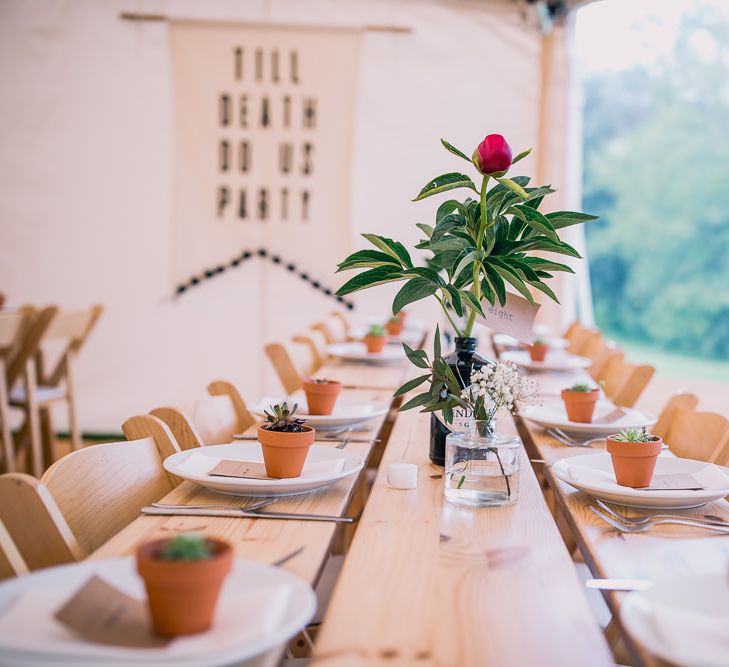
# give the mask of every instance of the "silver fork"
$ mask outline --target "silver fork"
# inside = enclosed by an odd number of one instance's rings
[[[591,506],[590,511],[607,523],[622,533],[632,534],[633,533],[644,533],[659,525],[683,525],[691,527],[700,528],[724,534],[729,534],[729,526],[722,526],[711,524],[706,524],[684,519],[652,519],[648,522],[637,525],[625,523]]]
[[[627,524],[636,525],[640,525],[645,524],[657,519],[668,519],[687,520],[692,522],[729,528],[729,522],[718,519],[708,519],[700,517],[684,516],[675,514],[661,513],[650,514],[644,517],[630,517],[623,514],[612,508],[605,503],[598,499],[594,498],[595,503],[606,512],[612,516],[617,520]]]
[[[156,502],[152,503],[152,506],[165,509],[177,509],[181,508],[198,509],[211,509],[232,510],[239,509],[243,511],[254,511],[268,506],[276,501],[280,498],[268,498],[251,504],[234,506],[226,505],[195,504],[191,505],[187,504],[176,504]]]
[[[558,440],[565,445],[571,447],[584,447],[589,448],[592,442],[603,440],[605,438],[593,438],[583,441],[578,441],[561,430],[557,428],[550,429],[547,429],[547,433]]]

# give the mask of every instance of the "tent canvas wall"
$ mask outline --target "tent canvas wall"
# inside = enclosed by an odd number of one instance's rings
[[[358,235],[365,230],[415,243],[418,234],[414,222],[431,222],[437,204],[409,202],[426,181],[452,164],[437,140],[442,136],[469,151],[488,132],[502,132],[516,150],[535,146],[523,169],[565,191],[567,84],[563,29],[554,32],[549,50],[535,25],[526,24],[515,3],[419,0],[271,0],[266,3],[174,0],[155,2],[34,0],[0,7],[0,111],[3,148],[0,167],[0,288],[15,302],[56,303],[68,308],[101,301],[107,309],[78,364],[79,415],[85,431],[117,431],[123,419],[161,404],[180,404],[199,394],[213,377],[231,379],[251,399],[278,388],[261,351],[266,340],[285,339],[337,305],[334,301],[269,262],[249,262],[174,300],[169,288],[172,218],[174,114],[168,23],[120,21],[121,11],[140,11],[190,19],[351,26],[391,24],[411,27],[411,33],[365,32],[362,37],[351,160],[351,195],[347,225],[350,248],[363,247]],[[384,287],[355,296],[355,316],[385,315],[394,290]],[[314,258],[323,278],[331,277],[338,257],[318,257],[315,244],[290,249],[295,257]],[[412,310],[432,316],[424,302]],[[555,196],[550,206],[561,208],[566,204]]]

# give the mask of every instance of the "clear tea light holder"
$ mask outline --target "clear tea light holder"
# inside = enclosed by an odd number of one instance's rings
[[[521,440],[513,434],[495,432],[495,420],[489,421],[468,420],[466,426],[460,425],[459,432],[453,432],[446,438],[445,469],[445,497],[447,501],[459,505],[473,507],[503,507],[517,503],[519,488],[519,472],[521,449]]]

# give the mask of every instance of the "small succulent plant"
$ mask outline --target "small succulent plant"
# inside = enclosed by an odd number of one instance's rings
[[[369,327],[366,335],[368,336],[379,337],[387,335],[387,333],[384,327],[380,325],[373,325]]]
[[[592,386],[587,383],[574,383],[569,389],[569,391],[582,393],[591,392],[597,388]]]
[[[161,551],[159,557],[161,560],[174,561],[196,561],[208,559],[212,556],[212,551],[208,543],[202,536],[197,533],[182,533],[166,542]]]
[[[280,432],[304,432],[305,420],[294,416],[299,404],[294,403],[290,409],[285,401],[284,403],[270,406],[271,412],[263,410],[266,416],[266,422],[263,426],[266,430]]]
[[[612,440],[619,442],[644,443],[656,441],[657,437],[649,433],[646,427],[644,426],[639,428],[637,427],[623,429],[616,435],[612,436]]]
[[[400,317],[396,316],[393,316],[388,319],[388,323],[395,324],[399,324],[400,322]]]
[[[541,346],[546,345],[546,341],[542,338],[537,338],[532,342],[532,346]]]
[[[322,378],[316,378],[312,380],[313,383],[318,384],[329,384],[335,382],[333,381],[328,379]]]

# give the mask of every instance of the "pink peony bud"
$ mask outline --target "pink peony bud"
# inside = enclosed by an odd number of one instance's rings
[[[472,160],[479,172],[485,175],[490,175],[507,171],[512,162],[512,152],[510,147],[502,135],[496,134],[490,134],[484,139],[473,153]]]

